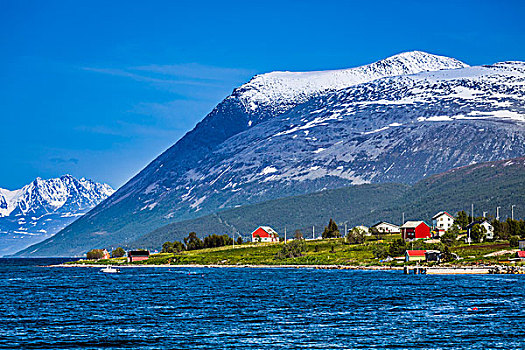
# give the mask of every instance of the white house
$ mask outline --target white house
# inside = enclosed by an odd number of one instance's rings
[[[395,234],[400,233],[400,227],[396,225],[390,223],[384,222],[379,222],[374,225],[370,227],[372,228],[376,228],[380,233],[389,234]]]
[[[432,217],[432,221],[433,229],[438,231],[439,236],[442,236],[454,223],[454,218],[452,215],[445,211],[441,211]]]
[[[467,237],[465,238],[465,242],[468,243],[470,237],[470,241],[472,242],[471,235],[471,231],[474,225],[478,224],[485,229],[485,237],[488,239],[493,239],[494,237],[494,228],[490,223],[488,220],[480,220],[482,221],[477,221],[470,223],[467,227]]]

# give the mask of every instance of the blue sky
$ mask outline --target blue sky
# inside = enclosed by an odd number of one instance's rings
[[[45,178],[58,176],[65,173],[106,182],[115,187],[120,186],[188,131],[237,86],[250,79],[254,74],[277,70],[316,70],[345,68],[369,63],[403,51],[418,50],[454,57],[472,65],[508,60],[525,60],[525,6],[523,1],[339,1],[141,1],[0,1],[0,187],[14,189],[39,176]]]

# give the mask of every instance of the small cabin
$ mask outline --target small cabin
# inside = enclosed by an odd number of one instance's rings
[[[406,250],[405,255],[405,260],[406,262],[417,261],[425,261],[426,259],[426,254],[425,256],[426,250]]]
[[[129,251],[127,255],[128,257],[128,262],[144,261],[145,260],[149,259],[150,252],[147,250],[136,250],[132,251]]]

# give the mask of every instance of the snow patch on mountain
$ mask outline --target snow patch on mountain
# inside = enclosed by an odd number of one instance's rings
[[[114,193],[113,189],[107,184],[99,183],[83,178],[77,179],[70,175],[65,175],[61,177],[46,180],[39,178],[20,189],[14,190],[0,189],[0,256],[6,254],[13,253],[29,245],[44,239],[57,232]]]
[[[253,78],[247,83],[236,89],[230,98],[238,98],[249,112],[255,112],[262,107],[274,110],[286,109],[304,102],[313,96],[329,91],[341,89],[386,77],[413,74],[428,71],[435,71],[468,67],[468,65],[453,58],[435,55],[419,51],[402,53],[364,66],[346,69],[325,71],[299,72],[279,71],[258,75]]]

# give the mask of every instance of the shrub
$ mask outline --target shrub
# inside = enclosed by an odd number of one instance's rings
[[[389,248],[389,252],[390,256],[395,257],[403,255],[407,249],[405,240],[401,238],[395,240],[390,244]]]
[[[98,260],[103,258],[104,256],[104,251],[101,249],[93,249],[89,251],[88,251],[86,255],[87,255],[87,259],[94,260]]]
[[[389,252],[388,247],[382,244],[375,244],[373,248],[373,252],[374,256],[380,259],[381,259],[385,258],[389,256]]]
[[[111,256],[114,258],[119,258],[125,256],[126,252],[125,251],[122,247],[118,247],[112,251]]]
[[[302,253],[306,251],[306,245],[304,241],[305,240],[295,240],[291,242],[283,245],[281,251],[276,254],[275,258],[279,259],[294,258],[299,257],[303,255]]]
[[[509,240],[509,243],[510,247],[518,247],[519,245],[519,237],[517,236],[511,236]]]

